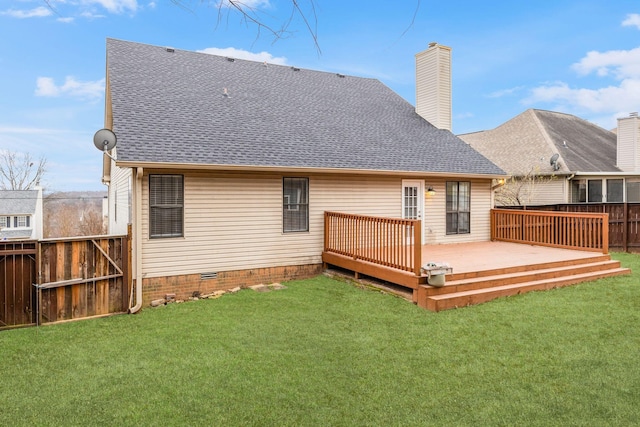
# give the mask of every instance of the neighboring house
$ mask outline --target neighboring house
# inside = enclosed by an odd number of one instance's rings
[[[133,279],[144,303],[172,292],[180,297],[243,285],[266,283],[316,274],[321,271],[325,210],[385,217],[422,218],[424,242],[436,244],[490,240],[490,211],[492,204],[492,180],[505,176],[503,171],[450,132],[450,48],[434,44],[417,56],[417,105],[437,104],[425,113],[440,129],[416,113],[416,109],[378,80],[256,62],[110,39],[107,39],[106,126],[117,134],[117,145],[104,160],[103,182],[109,186],[109,232],[126,234],[127,224],[132,223]],[[433,75],[442,91],[425,81],[424,75]]]
[[[505,188],[506,191],[521,191],[519,203],[503,203],[533,205],[570,203],[640,202],[640,148],[638,144],[639,120],[636,114],[618,120],[618,130],[617,134],[570,114],[533,109],[529,109],[492,130],[459,135],[467,143],[515,178],[515,182],[510,182],[511,188]],[[496,202],[503,200],[496,196]]]
[[[39,187],[33,190],[0,190],[0,240],[35,240],[42,239],[43,235],[43,214],[42,189]]]

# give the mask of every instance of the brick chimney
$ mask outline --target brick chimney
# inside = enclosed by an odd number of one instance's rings
[[[618,118],[617,137],[617,164],[618,168],[625,172],[640,172],[640,146],[639,142],[640,132],[640,119],[637,112],[632,112],[628,117]]]
[[[416,54],[416,112],[425,119],[438,128],[452,130],[451,73],[451,48],[432,42],[427,50]]]

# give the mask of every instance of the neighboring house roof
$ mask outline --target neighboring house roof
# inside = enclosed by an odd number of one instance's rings
[[[0,190],[0,216],[13,215],[32,215],[35,213],[37,205],[39,190]]]
[[[0,233],[0,240],[19,240],[30,239],[32,235],[32,228],[25,228],[23,229],[15,229],[17,230],[9,229],[3,229]]]
[[[377,80],[250,61],[108,39],[107,44],[107,87],[113,121],[113,130],[117,137],[117,164],[127,166],[161,163],[193,165],[227,165],[232,167],[303,168],[341,170],[426,172],[485,175],[504,175],[503,171],[450,132],[438,129],[419,116],[412,105]]]
[[[39,190],[0,190],[0,217],[7,216],[36,216],[36,211],[38,204]],[[30,227],[17,229],[3,228],[0,231],[0,239],[5,240],[31,239],[34,227]]]
[[[621,172],[616,165],[616,148],[617,138],[616,134],[573,115],[543,110],[529,109],[494,129],[461,135],[459,137],[486,156],[508,173],[514,175],[525,175],[531,172],[538,174],[569,174],[577,172]],[[559,168],[556,172],[550,162],[551,158],[555,154],[559,154],[558,163]]]

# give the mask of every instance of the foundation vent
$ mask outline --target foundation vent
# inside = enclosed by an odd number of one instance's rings
[[[208,273],[201,273],[201,280],[216,279],[217,279],[218,273],[216,272],[210,272]]]

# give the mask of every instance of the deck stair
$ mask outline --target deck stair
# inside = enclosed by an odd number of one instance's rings
[[[629,274],[632,272],[627,268],[622,268],[619,261],[611,260],[609,254],[594,258],[544,263],[540,264],[480,271],[460,274],[453,273],[446,276],[445,286],[437,287],[426,285],[420,285],[417,291],[417,302],[419,306],[434,311],[438,311],[483,303],[497,298],[576,284],[607,277]]]

